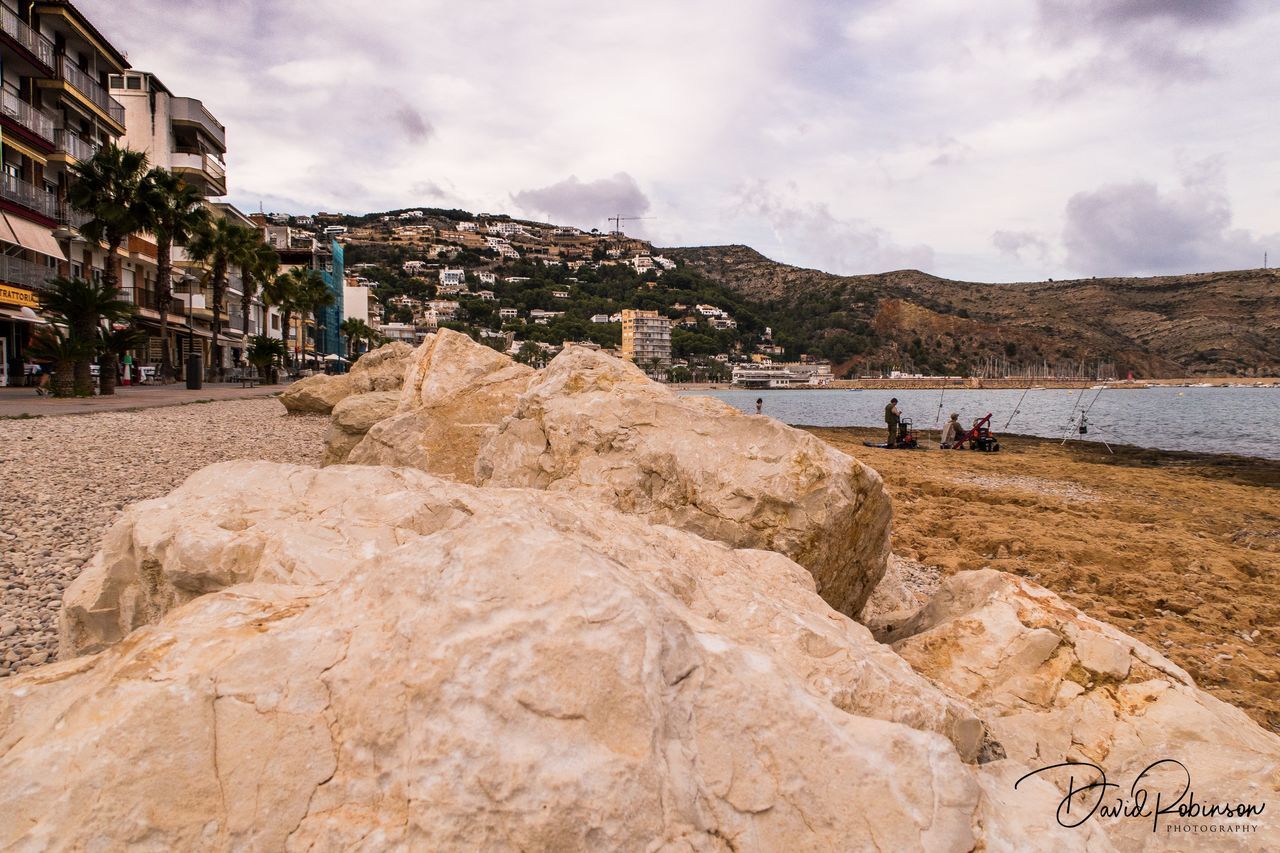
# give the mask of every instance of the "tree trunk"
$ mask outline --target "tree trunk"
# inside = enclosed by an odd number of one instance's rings
[[[242,279],[242,297],[241,304],[243,316],[243,329],[245,340],[246,352],[250,335],[250,313],[252,305],[252,301],[255,291],[255,284],[250,271],[242,267],[241,271]]]
[[[281,312],[282,326],[283,329],[282,334],[285,345],[285,357],[284,361],[286,369],[292,367],[293,362],[289,339],[291,330],[292,311],[286,308],[282,308]]]
[[[54,366],[54,371],[50,381],[50,391],[54,397],[71,397],[75,392],[75,377],[77,366],[75,361],[66,360],[57,362]]]
[[[225,295],[226,275],[225,265],[216,264],[213,271],[212,284],[213,317],[212,326],[212,338],[210,354],[210,362],[215,362],[214,369],[214,375],[218,381],[222,381],[223,373],[222,361],[219,350],[219,339],[222,328],[222,307]]]
[[[167,319],[168,309],[172,299],[172,268],[171,263],[172,241],[168,235],[157,234],[157,295],[160,337],[162,343],[161,352],[161,361],[159,373],[163,384],[169,383],[175,377],[168,338],[168,324]]]
[[[106,352],[101,355],[99,359],[100,364],[99,387],[101,395],[113,395],[117,384],[118,356],[115,352]]]

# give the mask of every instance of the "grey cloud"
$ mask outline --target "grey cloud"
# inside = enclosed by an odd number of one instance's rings
[[[532,214],[549,216],[555,222],[589,228],[600,227],[607,217],[614,215],[639,216],[650,210],[650,201],[632,176],[623,171],[609,177],[584,183],[575,175],[545,187],[520,191],[511,197],[520,208]]]
[[[855,274],[907,268],[927,269],[934,265],[934,250],[926,245],[902,246],[884,230],[866,221],[840,218],[832,213],[826,204],[787,198],[773,189],[766,181],[756,181],[741,187],[732,202],[734,214],[767,220],[784,254],[804,258],[825,271],[843,274]]]
[[[1014,231],[998,230],[992,234],[992,244],[1001,254],[1020,260],[1023,252],[1031,252],[1042,261],[1047,258],[1049,250],[1049,244],[1044,238],[1033,232],[1027,231]]]
[[[1095,190],[1077,193],[1067,203],[1063,236],[1068,266],[1086,274],[1120,275],[1178,273],[1250,268],[1260,264],[1267,240],[1249,231],[1231,227],[1232,214],[1230,204],[1221,187],[1221,175],[1214,163],[1200,163],[1186,171],[1181,187],[1165,192],[1149,181],[1105,185]]]
[[[423,142],[434,134],[434,127],[419,111],[405,104],[393,112],[393,118],[396,123],[406,134],[411,142]]]
[[[1041,16],[1046,23],[1065,32],[1078,31],[1083,29],[1126,30],[1154,22],[1188,28],[1215,27],[1230,23],[1241,17],[1246,5],[1245,0],[1082,0],[1041,0],[1039,7]]]
[[[1203,34],[1240,22],[1251,0],[1039,0],[1041,31],[1057,46],[1086,40],[1098,43],[1098,51],[1059,78],[1041,86],[1051,94],[1074,96],[1097,84],[1144,83],[1159,85],[1207,78],[1214,74],[1213,52],[1203,42]]]

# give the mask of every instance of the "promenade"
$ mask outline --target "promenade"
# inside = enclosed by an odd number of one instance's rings
[[[206,383],[201,390],[189,390],[182,384],[118,387],[114,395],[104,396],[61,398],[39,396],[33,387],[0,387],[0,418],[32,417],[124,411],[201,402],[268,397],[280,393],[287,385],[244,387],[238,382],[229,383]]]

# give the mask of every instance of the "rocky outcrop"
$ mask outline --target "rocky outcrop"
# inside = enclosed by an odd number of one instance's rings
[[[333,408],[329,430],[326,436],[322,465],[338,464],[345,461],[352,450],[375,424],[395,414],[398,408],[401,395],[399,391],[376,391],[363,394],[356,394],[346,397]]]
[[[649,379],[631,363],[582,347],[568,347],[545,368],[481,450],[476,465],[477,482],[490,485],[531,487],[590,497],[656,523],[669,524],[734,546],[767,549],[789,556],[811,572],[824,599],[842,613],[856,615],[885,570],[891,509],[878,474],[810,435],[769,418],[743,415],[727,404],[710,398],[679,396]]]
[[[473,482],[476,456],[488,435],[515,408],[517,397],[527,389],[535,374],[534,370],[453,330],[441,330],[416,350],[407,367],[397,413],[368,429],[368,433],[351,451],[346,460],[358,464],[413,467],[462,482]]]
[[[1125,788],[1151,763],[1170,757],[1186,766],[1164,765],[1151,774],[1148,789],[1163,791],[1166,806],[1178,795],[1188,772],[1200,802],[1268,802],[1280,792],[1280,738],[1263,730],[1243,712],[1198,689],[1188,674],[1155,650],[1112,627],[1082,614],[1046,589],[1009,574],[988,570],[961,573],[945,581],[936,595],[916,615],[884,636],[912,667],[955,697],[971,702],[1011,761],[1027,769],[1063,762],[1083,762],[1104,767],[1110,781],[1122,781]],[[1152,838],[1150,821],[1123,820],[1109,824],[1109,835],[1125,849],[1165,849],[1163,837]],[[1258,819],[1265,837],[1278,838],[1280,823],[1272,806]],[[1046,777],[1065,787],[1067,772]],[[1258,840],[1255,835],[1243,838],[1247,848]]]
[[[410,345],[402,342],[394,342],[383,346],[362,355],[352,366],[348,373],[335,375],[318,374],[293,383],[278,397],[289,413],[308,414],[330,414],[336,405],[350,395],[381,391],[398,391],[402,386],[408,361],[414,350]]]
[[[94,656],[74,658],[17,678],[0,691],[0,848],[123,846],[338,850],[366,843],[424,849],[642,849],[657,843],[688,849],[973,849],[982,824],[983,787],[962,761],[981,729],[965,707],[941,695],[859,625],[823,604],[807,571],[776,553],[735,549],[560,494],[468,487],[409,470],[344,465],[321,469],[237,461],[205,469],[168,497],[132,508],[114,530],[92,574],[113,566],[115,588],[145,587],[174,589],[174,608],[134,606],[147,623]]]

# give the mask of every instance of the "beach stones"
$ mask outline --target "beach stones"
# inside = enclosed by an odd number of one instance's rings
[[[887,567],[890,501],[876,472],[812,436],[773,419],[745,415],[721,401],[703,397],[682,397],[648,378],[633,364],[591,349],[571,346],[560,353],[537,377],[483,447],[476,463],[477,481],[485,485],[531,487],[592,498],[655,523],[668,524],[736,547],[769,549],[790,557],[810,571],[824,600],[844,614],[857,615]]]

